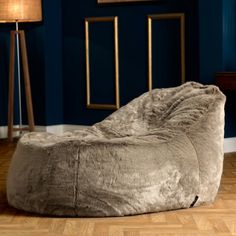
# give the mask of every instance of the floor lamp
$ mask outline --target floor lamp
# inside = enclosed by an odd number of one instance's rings
[[[26,45],[25,38],[25,34],[23,30],[19,30],[19,22],[34,22],[42,20],[42,13],[41,0],[0,0],[0,23],[15,23],[16,29],[13,31],[11,31],[10,38],[10,52],[9,75],[9,88],[8,111],[8,140],[11,141],[13,140],[13,132],[18,130],[21,134],[23,130],[30,131],[30,132],[34,131],[34,119],[32,102],[30,82],[28,63]],[[13,128],[14,112],[14,86],[15,64],[15,57],[16,55],[17,67],[18,83],[19,105],[19,128]],[[28,119],[28,127],[22,127],[22,115],[21,92],[21,65],[22,65],[25,90],[26,103]]]

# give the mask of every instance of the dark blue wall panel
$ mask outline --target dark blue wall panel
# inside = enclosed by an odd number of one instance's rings
[[[64,122],[68,124],[92,124],[101,120],[113,111],[91,110],[86,108],[86,92],[85,74],[84,21],[85,17],[114,16],[118,16],[119,20],[119,46],[120,68],[120,89],[121,105],[124,105],[132,99],[140,95],[148,90],[148,35],[147,14],[154,14],[182,12],[186,14],[186,56],[187,80],[198,80],[198,48],[197,39],[198,35],[195,31],[198,26],[197,16],[198,12],[197,1],[191,0],[159,1],[147,3],[135,4],[119,4],[99,5],[93,0],[83,1],[69,0],[63,3],[62,11],[63,19],[63,48],[64,98]],[[158,80],[162,81],[167,73],[172,67],[174,72],[177,70],[178,58],[164,65]],[[173,53],[171,49],[172,37],[167,42],[171,47],[165,52],[167,57],[173,57]],[[102,83],[96,84],[96,89],[101,92],[106,84]],[[98,73],[106,73],[106,68],[110,74],[112,65],[110,65]],[[102,60],[100,52],[95,56],[95,60]],[[175,82],[171,81],[168,85],[175,86]],[[95,101],[102,99],[98,97],[92,97]],[[175,25],[172,34],[176,32]],[[102,63],[107,63],[105,57]],[[109,80],[114,81],[113,76]],[[173,47],[176,49],[176,43]]]
[[[153,67],[153,88],[162,88],[174,86],[177,86],[181,84],[181,45],[180,47],[181,40],[180,25],[180,20],[176,19],[169,20],[165,20],[153,20],[152,27],[152,36],[153,34],[152,41],[152,55],[153,61],[152,59]]]
[[[226,71],[236,71],[236,1],[234,0],[226,0],[228,1],[223,1],[223,70]],[[226,124],[225,128],[226,136],[228,137],[232,137],[236,135],[236,107],[235,109],[236,94],[231,92],[226,92],[227,99],[226,106]]]
[[[9,37],[8,28],[4,25],[0,25],[1,26],[0,45],[0,126],[3,125],[7,124],[7,114],[8,94],[8,71],[7,69],[9,65],[9,44],[8,42],[10,38]]]
[[[210,1],[199,0],[199,32],[200,54],[200,81],[204,83],[215,83],[215,73],[222,71],[236,71],[236,29],[235,25],[236,19],[236,0],[208,0]],[[225,92],[227,99],[225,113],[225,137],[232,137],[236,135],[236,118],[235,100],[236,98],[234,93]]]
[[[207,1],[203,0],[199,0],[199,42],[200,46],[199,50],[200,56],[200,82],[209,84],[214,83],[215,79],[215,73],[223,70],[223,37],[222,33],[223,25],[223,13],[222,8],[223,10],[222,0],[209,0]]]
[[[61,0],[44,0],[44,35],[45,47],[44,51],[45,61],[45,89],[46,123],[47,125],[58,124],[63,124],[63,80],[62,49],[62,17]]]
[[[45,110],[45,70],[44,39],[44,28],[41,23],[40,23],[30,25],[29,27],[25,29],[26,35],[28,53],[29,69],[30,73],[31,85],[33,104],[34,111],[35,121],[37,125],[43,125],[46,123]],[[23,102],[23,111],[24,122],[26,122],[26,116],[27,114],[26,109],[25,102]],[[22,94],[24,95],[24,90]]]
[[[114,95],[115,87],[115,62],[114,57],[115,59],[114,46],[114,35],[113,22],[94,22],[89,24],[89,52],[90,64],[90,81],[91,103],[94,104],[115,104],[115,93]]]
[[[236,69],[236,1],[234,0],[226,0],[228,1],[223,1],[223,50],[224,70],[227,71],[235,71]]]

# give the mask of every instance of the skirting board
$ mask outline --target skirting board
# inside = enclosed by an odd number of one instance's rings
[[[224,153],[236,152],[236,137],[233,137],[229,138],[225,138],[224,141]]]
[[[48,132],[56,134],[61,134],[65,132],[81,129],[89,127],[90,126],[76,125],[53,125],[51,126],[36,126],[36,129],[34,129],[38,132]],[[224,141],[224,153],[236,152],[236,137],[233,137],[229,138],[225,138]],[[7,126],[0,126],[0,138],[7,138]],[[15,132],[13,137],[17,137],[19,134],[19,132]]]

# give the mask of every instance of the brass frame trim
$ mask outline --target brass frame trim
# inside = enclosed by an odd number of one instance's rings
[[[185,55],[185,14],[183,13],[169,13],[167,14],[162,14],[148,15],[148,85],[149,91],[152,90],[153,84],[153,80],[152,75],[153,71],[152,58],[152,21],[155,20],[160,20],[179,19],[180,21],[180,33],[181,37],[180,41],[181,51],[181,84],[185,83],[186,79],[186,74]]]
[[[100,4],[112,4],[127,3],[131,3],[140,2],[155,1],[153,0],[97,0],[97,3]]]
[[[118,38],[118,18],[117,16],[111,17],[93,17],[85,18],[85,39],[86,59],[86,81],[87,101],[87,108],[94,109],[106,109],[115,110],[120,108],[120,104],[119,83],[119,50],[118,43],[119,45]],[[90,81],[90,69],[89,48],[89,23],[91,23],[92,22],[113,22],[114,32],[114,38],[115,66],[115,104],[91,104]]]

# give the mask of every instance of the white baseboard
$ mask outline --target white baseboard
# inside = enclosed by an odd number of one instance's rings
[[[78,125],[68,125],[64,124],[66,125],[61,125],[43,126],[36,126],[35,129],[38,132],[48,132],[56,134],[61,134],[65,132],[70,131],[81,129],[89,127],[90,126]],[[231,137],[233,138],[225,138],[224,141],[224,153],[236,152],[236,137]],[[0,138],[7,138],[7,126],[0,126]],[[19,132],[14,132],[14,137],[15,137],[19,136]],[[19,127],[17,126],[16,126],[14,127]]]
[[[224,141],[224,153],[236,152],[236,137],[231,137],[233,138],[225,138]]]
[[[7,138],[8,127],[6,126],[0,126],[0,139],[5,138]],[[17,131],[18,132],[13,132],[13,137],[18,137],[19,136],[19,132]],[[19,128],[19,125],[15,125],[17,126],[14,126],[14,128]]]
[[[85,128],[89,127],[90,126],[78,125],[68,125],[64,124],[66,125],[60,125],[44,126],[36,126],[35,130],[38,132],[47,132],[55,134],[61,134],[68,131],[72,131]]]
[[[35,131],[38,132],[47,132],[55,134],[61,134],[65,132],[70,131],[76,130],[89,127],[90,126],[78,125],[52,125],[50,126],[35,126]],[[7,126],[0,126],[0,139],[4,139],[7,138]],[[13,136],[16,137],[20,136],[19,135],[19,132],[14,132]],[[18,124],[17,126],[14,126],[14,128],[19,128]]]
[[[77,130],[80,129],[88,128],[90,126],[82,125],[64,125],[64,129],[63,130],[64,132]]]

